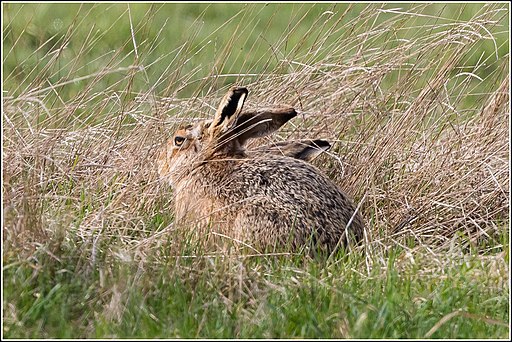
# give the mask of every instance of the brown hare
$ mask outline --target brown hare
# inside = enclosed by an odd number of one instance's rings
[[[175,216],[177,224],[207,224],[210,230],[257,248],[297,250],[304,247],[325,250],[331,253],[340,246],[345,246],[350,242],[359,242],[363,235],[363,222],[352,201],[331,180],[315,167],[307,162],[331,146],[324,140],[309,140],[279,143],[258,148],[250,152],[245,151],[245,145],[249,139],[266,136],[277,130],[298,113],[291,107],[285,106],[241,112],[249,90],[234,86],[223,98],[213,119],[186,126],[178,130],[160,152],[157,163],[160,177],[171,184],[175,197]]]

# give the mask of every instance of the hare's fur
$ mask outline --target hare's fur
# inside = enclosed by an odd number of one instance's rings
[[[259,248],[289,248],[293,250],[308,245],[332,251],[339,246],[346,246],[348,242],[357,242],[362,239],[363,222],[353,203],[331,180],[315,167],[303,160],[309,160],[318,153],[312,153],[311,143],[300,153],[296,143],[282,144],[285,154],[278,153],[279,149],[260,149],[249,155],[243,147],[248,139],[271,134],[297,113],[290,107],[280,107],[254,112],[242,113],[242,106],[248,92],[245,88],[232,88],[224,98],[213,120],[204,122],[178,130],[160,153],[158,167],[160,176],[168,180],[174,189],[177,223],[189,223],[208,224],[212,230]],[[327,142],[316,140],[322,144],[319,151],[329,146]]]

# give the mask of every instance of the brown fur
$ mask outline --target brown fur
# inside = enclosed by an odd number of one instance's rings
[[[292,143],[280,143],[273,146],[259,148],[253,153],[247,153],[243,147],[248,139],[267,135],[278,129],[297,113],[290,107],[281,107],[254,112],[242,113],[243,102],[247,96],[247,88],[232,88],[224,98],[213,120],[178,130],[160,153],[158,167],[160,176],[168,180],[174,189],[176,200],[176,219],[178,223],[201,222],[211,224],[211,229],[259,248],[288,248],[295,250],[311,243],[315,247],[332,251],[337,247],[347,245],[348,241],[359,242],[363,237],[363,222],[352,201],[327,177],[320,170],[306,162],[328,147],[328,143],[321,140]]]

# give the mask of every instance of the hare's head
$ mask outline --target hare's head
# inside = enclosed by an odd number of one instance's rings
[[[180,166],[188,162],[189,163],[196,159],[203,146],[203,139],[204,123],[202,122],[195,126],[189,125],[182,127],[176,131],[173,137],[166,142],[160,151],[157,162],[158,172],[161,177],[167,177],[179,170]]]
[[[213,119],[186,126],[177,130],[161,151],[158,160],[158,171],[161,177],[172,176],[172,174],[187,166],[205,162],[218,156],[239,158],[245,156],[245,145],[248,139],[262,137],[272,133],[278,129],[297,114],[293,107],[287,106],[279,106],[271,108],[259,109],[242,113],[243,106],[249,91],[243,87],[232,87],[222,100]]]

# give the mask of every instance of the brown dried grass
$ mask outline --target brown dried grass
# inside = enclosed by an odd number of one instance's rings
[[[399,14],[376,26],[372,20],[383,10],[369,5],[356,23],[326,22],[315,44],[308,48],[298,45],[286,56],[268,56],[268,60],[278,58],[278,65],[251,76],[239,75],[234,83],[243,84],[250,89],[249,106],[285,103],[294,105],[301,114],[270,140],[322,137],[335,143],[335,147],[315,163],[359,202],[367,225],[365,249],[371,254],[378,254],[396,244],[404,245],[409,238],[432,248],[447,247],[459,231],[464,237],[463,242],[471,245],[484,238],[499,247],[499,237],[509,225],[509,59],[489,56],[472,66],[464,64],[468,57],[479,52],[480,43],[492,39],[487,28],[494,26],[501,13],[491,9],[470,21],[433,22],[432,27],[411,39],[391,39],[407,22],[407,18],[421,14],[422,4],[407,13]],[[116,71],[116,64],[80,80],[87,83],[84,90],[73,98],[50,104],[64,83],[45,88],[35,81],[34,86],[15,97],[3,97],[3,160],[4,254],[28,255],[42,244],[54,243],[47,253],[69,242],[82,247],[84,264],[93,263],[99,251],[119,256],[122,250],[136,250],[140,258],[167,242],[173,254],[173,243],[168,240],[176,228],[172,223],[172,202],[170,189],[158,182],[154,162],[159,147],[182,121],[208,117],[230,84],[216,86],[223,76],[215,73],[233,52],[228,44],[212,69],[212,77],[196,80],[186,78],[170,84],[163,95],[154,92],[155,87],[134,94],[131,89],[134,77],[143,77],[147,71],[135,60],[119,83],[102,92],[93,91],[106,73]],[[178,89],[194,86],[196,90],[189,98],[177,98]],[[495,66],[480,82],[476,81],[484,63]],[[159,82],[173,81],[175,74],[170,70]],[[284,33],[276,47],[286,42],[292,31]],[[327,38],[343,31],[334,42]],[[319,34],[313,26],[307,35]],[[357,24],[365,30],[350,30]],[[474,99],[468,107],[467,97]]]

